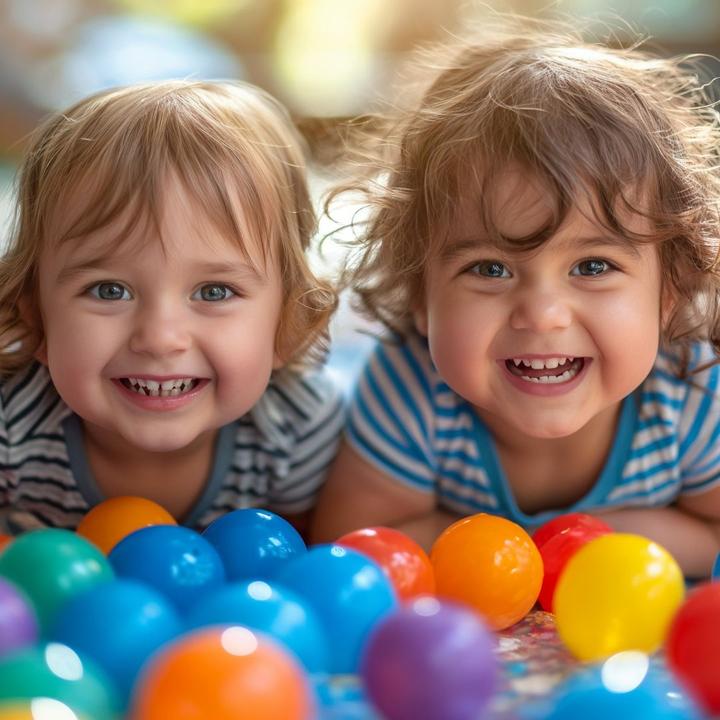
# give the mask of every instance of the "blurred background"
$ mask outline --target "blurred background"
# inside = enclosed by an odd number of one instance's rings
[[[398,70],[416,45],[442,39],[469,21],[482,21],[483,15],[498,10],[538,16],[548,7],[547,0],[506,0],[482,4],[460,0],[0,0],[0,247],[6,237],[13,209],[12,180],[28,134],[43,116],[87,94],[111,86],[165,78],[233,78],[247,80],[268,90],[287,105],[308,138],[315,158],[323,158],[322,143],[341,120],[362,113],[394,92]],[[720,55],[720,0],[566,0],[553,3],[551,9],[568,15],[614,22],[618,42],[622,42],[623,24],[653,38],[653,45],[670,54],[693,52]],[[334,333],[338,341],[335,357],[357,355],[347,340],[356,329],[356,322],[344,309],[335,321]],[[318,199],[327,183],[328,171],[317,163],[312,166],[313,188]],[[331,248],[316,262],[331,270],[339,255]]]

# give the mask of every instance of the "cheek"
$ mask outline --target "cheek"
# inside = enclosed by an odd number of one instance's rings
[[[470,304],[466,302],[457,304],[451,303],[444,306],[436,306],[429,312],[428,339],[432,358],[440,374],[450,385],[462,383],[463,378],[476,378],[491,359],[490,354],[492,341],[497,331],[496,322],[490,320],[498,315],[479,311]]]

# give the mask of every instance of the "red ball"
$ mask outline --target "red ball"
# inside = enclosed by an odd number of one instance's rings
[[[714,582],[697,586],[688,596],[673,620],[666,643],[666,653],[670,668],[704,707],[708,714],[713,715],[720,713],[720,682],[718,678],[718,668],[720,668],[720,583]]]
[[[553,598],[557,583],[564,568],[573,555],[588,542],[609,532],[601,528],[591,529],[577,526],[562,531],[549,538],[539,549],[543,561],[544,571],[543,582],[538,598],[539,602],[543,609],[549,612],[553,612]]]
[[[356,550],[364,554],[379,565],[392,584],[400,601],[406,601],[421,595],[433,594],[435,590],[434,572],[429,557],[417,543],[401,531],[385,527],[372,527],[360,529],[346,534],[337,540],[336,544]]]
[[[559,533],[570,529],[601,530],[605,533],[612,532],[612,528],[606,523],[597,517],[583,513],[569,513],[558,516],[539,527],[531,536],[538,548],[541,548],[550,538]]]

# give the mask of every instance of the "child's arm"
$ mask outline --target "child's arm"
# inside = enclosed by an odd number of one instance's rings
[[[310,535],[311,542],[331,542],[346,532],[363,527],[378,526],[394,527],[408,534],[426,549],[430,547],[437,535],[459,517],[436,509],[435,493],[415,489],[388,476],[366,460],[345,441],[330,471],[327,482],[322,490],[316,510]]]
[[[720,520],[716,517],[708,517],[706,513],[715,505],[715,509],[720,509],[720,495],[715,491],[702,494],[710,496],[705,502],[707,506],[703,507],[702,496],[682,497],[678,500],[677,505],[663,508],[630,508],[600,513],[600,515],[615,531],[639,534],[652,539],[669,551],[678,562],[686,576],[692,578],[706,578],[710,575],[714,561],[720,549]]]

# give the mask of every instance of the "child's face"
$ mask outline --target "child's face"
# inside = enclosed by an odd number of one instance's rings
[[[616,405],[642,383],[652,368],[659,345],[661,306],[661,271],[656,247],[613,242],[607,231],[580,213],[591,207],[573,208],[559,232],[532,254],[505,253],[483,243],[480,216],[469,202],[457,221],[443,254],[431,261],[426,274],[425,301],[415,314],[417,328],[428,337],[432,358],[441,376],[456,392],[478,408],[487,421],[534,438],[557,438],[571,435],[604,410]],[[495,206],[500,230],[507,236],[522,237],[537,231],[548,218],[549,207],[543,191],[518,173],[505,176],[499,184]],[[644,220],[636,216],[626,220],[634,231],[649,232]]]
[[[206,433],[238,418],[251,408],[266,389],[272,368],[279,365],[274,343],[283,299],[278,267],[269,257],[265,265],[255,239],[243,239],[255,268],[250,265],[239,247],[222,238],[176,181],[171,179],[167,185],[162,223],[163,241],[138,229],[136,235],[120,244],[112,242],[114,227],[79,241],[72,240],[41,255],[39,274],[40,309],[45,339],[38,356],[46,364],[61,398],[83,419],[88,430],[105,431],[138,449],[160,452],[185,448]]]

